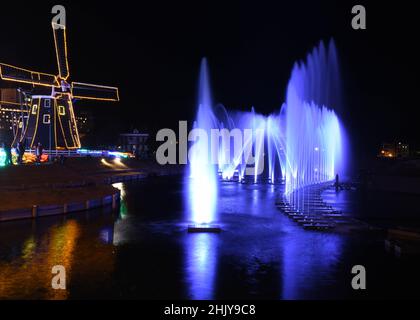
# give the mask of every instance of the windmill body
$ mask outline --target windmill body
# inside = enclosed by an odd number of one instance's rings
[[[32,92],[39,91],[43,94],[33,93],[21,103],[19,110],[14,102],[1,101],[0,109],[20,114],[17,118],[14,130],[13,146],[20,142],[29,148],[33,148],[39,143],[50,150],[57,149],[71,150],[80,148],[81,146],[73,105],[74,100],[85,100],[119,101],[119,95],[118,88],[77,82],[68,82],[70,74],[68,65],[66,31],[65,26],[52,23],[57,61],[58,75],[37,72],[5,64],[0,63],[0,75],[2,80],[15,82],[21,85],[31,86]],[[50,94],[45,94],[46,90]]]

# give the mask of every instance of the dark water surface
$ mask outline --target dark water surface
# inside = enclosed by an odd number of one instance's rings
[[[161,299],[319,299],[414,297],[420,298],[420,264],[412,260],[399,260],[385,253],[383,237],[369,234],[344,234],[304,231],[280,212],[274,205],[279,192],[279,186],[222,184],[219,196],[219,222],[224,231],[220,234],[187,234],[186,229],[184,194],[184,180],[176,178],[157,178],[133,184],[117,185],[122,189],[123,199],[120,213],[99,210],[62,217],[43,218],[36,221],[20,221],[0,224],[0,298],[59,299],[116,298]],[[358,192],[344,191],[338,194],[328,191],[325,198],[351,215],[358,216],[371,213],[372,200],[365,201]],[[351,287],[351,270],[354,265],[364,265],[367,271],[367,291],[354,291]],[[51,268],[55,265],[64,265],[67,271],[67,291],[51,290]]]

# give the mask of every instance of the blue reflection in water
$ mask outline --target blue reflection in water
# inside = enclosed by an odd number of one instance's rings
[[[185,242],[186,248],[186,253],[185,270],[189,295],[190,299],[197,300],[210,300],[214,298],[214,294],[215,278],[217,266],[217,247],[218,237],[214,234],[189,234]]]
[[[292,300],[310,298],[314,296],[311,292],[321,291],[330,284],[336,281],[335,267],[342,257],[343,245],[343,240],[342,236],[331,234],[325,234],[313,232],[307,232],[303,231],[295,234],[290,234],[282,240],[283,252],[283,264],[282,281],[283,285],[281,299]],[[320,299],[320,294],[315,296]],[[305,293],[309,295],[306,298]]]
[[[108,244],[113,244],[114,238],[114,230],[113,226],[107,226],[100,231],[100,236],[99,236],[102,242]]]

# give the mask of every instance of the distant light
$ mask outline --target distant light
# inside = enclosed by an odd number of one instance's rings
[[[101,162],[102,164],[108,167],[112,167],[114,166],[107,161],[108,160],[102,159]]]
[[[125,185],[122,183],[114,183],[112,186],[117,189],[120,190],[120,195],[122,200],[124,200],[124,199],[126,195]]]
[[[317,147],[315,147],[315,151],[318,152],[319,150],[319,148]]]
[[[109,152],[109,155],[112,156],[119,158],[128,158],[131,156],[127,153],[126,153],[111,151],[113,152]]]
[[[126,168],[128,167],[123,163],[121,158],[120,157],[116,157],[114,160],[114,162],[117,166],[121,167]]]
[[[5,151],[1,148],[0,149],[0,167],[4,167],[6,164],[6,155]]]

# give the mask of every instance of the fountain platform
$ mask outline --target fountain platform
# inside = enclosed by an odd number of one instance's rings
[[[221,233],[222,231],[221,227],[217,225],[209,224],[198,224],[196,225],[189,225],[188,228],[188,233]]]

